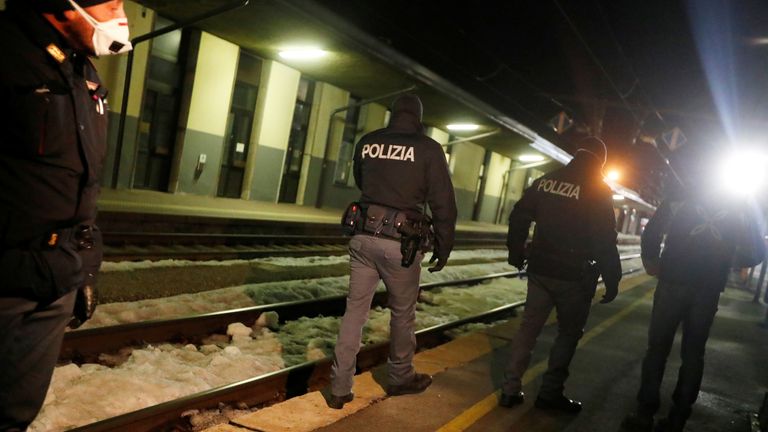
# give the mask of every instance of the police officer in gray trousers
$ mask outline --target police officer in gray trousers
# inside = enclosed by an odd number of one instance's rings
[[[430,272],[440,271],[445,265],[453,246],[457,209],[449,171],[441,145],[425,135],[422,123],[422,103],[416,95],[406,94],[395,100],[388,126],[365,135],[356,145],[353,168],[355,181],[361,192],[360,202],[347,209],[357,215],[351,219],[355,227],[349,245],[351,275],[346,307],[337,341],[331,375],[332,383],[328,407],[340,409],[353,399],[352,386],[363,327],[367,320],[372,299],[379,281],[383,280],[388,293],[388,307],[391,313],[387,395],[393,396],[423,392],[431,383],[431,376],[416,372],[412,362],[416,346],[414,328],[416,303],[419,292],[422,252],[408,249],[404,238],[407,232],[421,230],[421,247],[428,239],[429,220],[424,207],[428,203],[434,235],[434,253],[430,261],[435,263]],[[415,252],[410,263],[403,256]]]
[[[578,142],[579,148],[568,165],[539,178],[527,189],[510,214],[508,235],[509,263],[522,269],[527,259],[528,286],[527,297],[521,325],[512,343],[511,352],[505,374],[499,406],[511,407],[524,403],[521,379],[529,364],[536,341],[553,307],[557,310],[558,334],[550,353],[548,366],[535,404],[536,408],[556,410],[574,414],[580,412],[582,404],[563,395],[564,383],[569,375],[569,366],[587,319],[599,274],[603,276],[606,292],[600,303],[608,303],[616,297],[621,276],[621,266],[616,244],[616,234],[611,189],[604,183],[601,170],[606,160],[607,150],[604,143],[596,137],[587,137]],[[536,223],[529,254],[525,245],[532,221]]]
[[[101,83],[89,56],[115,54],[131,49],[123,0],[7,0],[5,11],[0,14],[0,161],[0,328],[0,431],[18,431],[27,429],[42,406],[60,350],[65,328],[74,315],[73,327],[90,318],[95,306],[95,278],[101,262],[101,236],[94,223],[102,169],[107,149],[107,91]]]

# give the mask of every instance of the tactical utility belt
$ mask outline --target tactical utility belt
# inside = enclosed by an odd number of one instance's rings
[[[400,241],[403,258],[402,265],[406,267],[410,266],[418,251],[427,252],[433,248],[434,242],[431,219],[425,214],[421,220],[409,219],[404,211],[393,208],[376,204],[353,202],[346,208],[341,222],[345,235],[351,235],[360,234],[386,238]]]

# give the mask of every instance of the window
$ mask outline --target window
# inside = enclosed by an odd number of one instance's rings
[[[261,68],[261,63],[259,59],[245,52],[241,51],[233,94],[231,107],[227,125],[227,133],[223,151],[222,163],[217,194],[218,196],[235,198],[240,197],[247,157],[249,150],[255,107],[257,99]]]
[[[297,199],[297,193],[300,180],[304,154],[309,125],[315,82],[302,77],[298,88],[296,101],[284,166],[278,201],[281,202],[296,203]]]
[[[354,186],[353,169],[353,162],[354,152],[357,136],[360,131],[358,124],[360,119],[360,107],[355,105],[361,101],[358,97],[350,97],[349,104],[352,105],[346,112],[345,124],[336,167],[334,175],[334,183],[338,185]]]
[[[187,33],[177,30],[152,40],[147,69],[146,85],[142,105],[137,141],[137,148],[133,184],[134,188],[167,191],[176,137],[179,109],[183,83],[183,66],[188,40]],[[171,25],[170,20],[157,16],[154,25],[155,30]]]

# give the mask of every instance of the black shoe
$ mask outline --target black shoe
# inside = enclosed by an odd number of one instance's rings
[[[524,394],[521,390],[515,393],[509,394],[502,392],[499,401],[498,405],[502,407],[510,408],[524,403]]]
[[[653,432],[654,420],[653,415],[646,415],[639,413],[633,413],[626,416],[622,422],[621,426],[623,430],[630,432]]]
[[[582,406],[581,402],[575,401],[568,398],[563,395],[561,395],[553,399],[538,397],[535,402],[535,407],[544,410],[554,410],[572,414],[577,414],[582,410]]]
[[[387,389],[387,394],[390,396],[395,396],[420,393],[430,386],[432,382],[432,377],[426,374],[416,373],[411,381],[407,383],[398,385],[389,385]]]
[[[331,395],[330,399],[327,400],[327,404],[330,408],[337,409],[342,409],[345,404],[352,401],[354,398],[354,394],[351,392],[346,395],[342,396]]]
[[[686,420],[679,417],[673,416],[671,415],[668,417],[660,420],[656,425],[655,432],[683,432]]]

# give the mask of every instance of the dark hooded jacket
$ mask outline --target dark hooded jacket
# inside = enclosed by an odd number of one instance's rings
[[[510,252],[510,262],[522,263],[525,243],[532,222],[536,222],[528,265],[528,272],[558,279],[574,281],[582,279],[587,259],[596,261],[607,288],[617,287],[621,277],[621,266],[616,244],[617,237],[611,190],[602,178],[599,161],[590,153],[578,151],[569,164],[538,179],[527,189],[510,214],[507,244]]]
[[[659,279],[676,284],[694,286],[701,290],[720,291],[725,287],[730,267],[750,267],[761,263],[765,256],[765,247],[761,230],[757,222],[756,207],[745,200],[734,196],[723,196],[703,187],[693,187],[674,192],[664,201],[646,226],[642,236],[641,253],[644,260],[660,260]],[[664,244],[663,253],[661,246],[663,240]]]
[[[395,101],[388,126],[364,135],[356,145],[354,159],[354,176],[356,184],[361,191],[361,202],[378,204],[401,210],[415,217],[424,211],[424,203],[428,204],[432,215],[436,238],[435,252],[440,259],[447,259],[453,247],[455,227],[457,212],[454,193],[449,171],[441,145],[424,134],[424,128],[421,122],[422,106],[417,96],[405,95]]]

